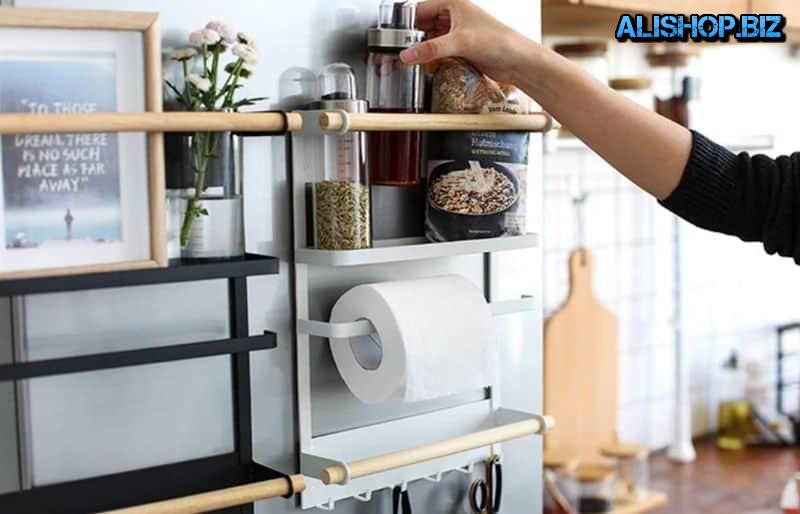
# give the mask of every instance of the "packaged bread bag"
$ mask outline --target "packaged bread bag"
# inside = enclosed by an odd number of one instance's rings
[[[430,132],[426,140],[427,165],[426,200],[426,237],[432,241],[446,241],[495,237],[525,234],[529,134],[517,132]],[[492,114],[501,113],[510,115],[530,113],[531,100],[515,87],[495,82],[461,59],[446,59],[437,63],[432,82],[431,110],[435,113]]]

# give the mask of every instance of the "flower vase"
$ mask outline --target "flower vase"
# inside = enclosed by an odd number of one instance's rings
[[[167,212],[168,254],[171,259],[177,258],[189,260],[213,260],[242,258],[245,252],[242,191],[240,138],[228,132],[199,132],[191,134],[168,134],[166,140],[167,176]]]

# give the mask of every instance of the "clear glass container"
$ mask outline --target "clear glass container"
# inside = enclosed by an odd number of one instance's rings
[[[660,114],[687,128],[691,127],[693,122],[691,114],[693,109],[693,104],[699,97],[700,80],[697,65],[697,51],[680,46],[675,47],[668,47],[663,51],[655,51],[648,54],[647,59],[652,69],[653,83],[653,90],[655,98],[655,110]]]
[[[168,134],[166,138],[167,186],[167,222],[168,256],[172,258],[193,259],[229,259],[242,257],[245,252],[242,183],[241,139],[229,132],[200,132],[189,134]]]
[[[587,41],[574,43],[558,44],[553,47],[554,51],[558,53],[576,64],[589,74],[605,84],[609,82],[608,44],[604,41]]]
[[[615,501],[622,503],[635,503],[643,500],[647,497],[650,477],[649,466],[649,448],[643,445],[621,444],[616,444],[602,448],[602,454],[615,462],[616,468],[614,491]]]
[[[322,177],[313,184],[314,247],[329,250],[348,250],[369,248],[371,244],[371,223],[370,190],[365,158],[366,146],[364,132],[349,132],[344,134],[326,135],[323,142]],[[313,105],[313,109],[335,109],[350,112],[366,112],[366,102],[357,99],[356,81],[353,71],[347,64],[335,63],[324,68],[319,76],[319,89],[321,93],[321,100]]]
[[[543,495],[543,514],[571,514],[577,512],[578,487],[576,487],[576,481],[570,479],[570,472],[575,469],[576,462],[563,453],[547,449],[543,454],[543,484],[544,488]]]
[[[654,100],[652,86],[653,82],[652,78],[644,76],[632,76],[628,77],[619,77],[610,79],[609,84],[611,88],[630,99],[636,103],[649,110],[654,110]]]
[[[367,99],[370,112],[399,113],[418,113],[423,111],[424,97],[424,78],[422,65],[405,65],[400,58],[401,51],[424,39],[424,32],[417,30],[415,24],[416,0],[384,0],[381,5],[378,26],[368,31]],[[412,186],[419,183],[421,163],[421,132],[391,131],[387,132],[373,132],[369,134],[369,168],[372,183],[378,185],[401,186]]]
[[[615,474],[613,465],[599,464],[580,464],[566,474],[567,480],[572,480],[572,486],[577,492],[577,513],[582,514],[595,514],[612,512],[614,504],[614,494]]]

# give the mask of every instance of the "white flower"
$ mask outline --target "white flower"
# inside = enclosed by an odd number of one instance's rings
[[[237,35],[237,39],[239,43],[246,45],[257,51],[259,50],[259,45],[257,40],[249,35],[240,31]]]
[[[213,45],[219,43],[221,39],[220,34],[214,30],[205,28],[191,33],[189,37],[189,43],[195,47],[201,47],[204,45]]]
[[[174,50],[170,53],[170,59],[177,61],[185,61],[190,59],[197,55],[197,49],[190,47],[186,48]]]
[[[217,32],[224,41],[230,44],[236,40],[236,31],[229,25],[221,21],[210,21],[205,28]]]
[[[211,87],[211,81],[208,79],[200,76],[200,75],[192,73],[187,76],[187,79],[194,87],[203,92],[207,92]]]
[[[234,55],[241,59],[246,64],[249,66],[253,66],[257,63],[258,59],[258,52],[252,47],[248,45],[244,44],[239,44],[234,47],[233,51]]]

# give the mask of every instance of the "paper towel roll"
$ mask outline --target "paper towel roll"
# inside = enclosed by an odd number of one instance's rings
[[[462,276],[451,275],[435,278],[377,283],[358,286],[343,294],[332,309],[331,322],[345,322],[367,319],[375,326],[377,333],[369,337],[337,339],[330,339],[334,359],[342,377],[354,395],[364,403],[376,403],[391,399],[397,399],[410,402],[436,398],[485,387],[492,382],[495,341],[491,311],[480,290]]]

